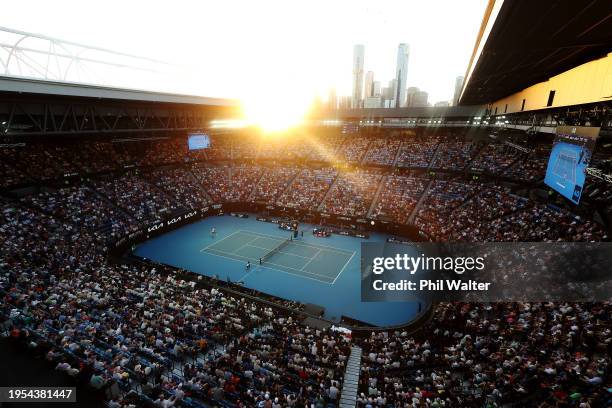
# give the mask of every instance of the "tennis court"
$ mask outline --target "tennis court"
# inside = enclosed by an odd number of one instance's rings
[[[360,251],[361,242],[385,242],[387,235],[372,233],[368,239],[363,239],[335,234],[325,238],[314,236],[311,231],[317,226],[305,223],[299,224],[304,236],[281,246],[290,235],[275,224],[259,221],[254,217],[243,218],[226,215],[206,218],[151,239],[138,245],[134,252],[136,256],[221,280],[228,281],[277,297],[306,304],[310,303],[324,307],[324,318],[337,322],[344,316],[381,326],[404,324],[419,314],[418,302],[403,303],[399,308],[397,302],[361,302]],[[272,251],[270,255],[259,266],[259,258]],[[253,265],[248,272],[245,268],[247,260]],[[210,232],[213,226],[217,232],[214,236]]]
[[[217,256],[245,262],[250,261],[254,268],[259,266],[260,259],[264,260],[261,267],[277,270],[286,273],[315,280],[332,285],[344,270],[355,253],[331,247],[325,247],[303,242],[299,239],[291,240],[289,232],[284,236],[273,236],[245,230],[239,230],[201,249],[200,251]]]
[[[572,152],[564,151],[558,152],[557,160],[554,167],[553,171],[555,175],[564,181],[568,181],[571,186],[574,186],[576,182],[576,174],[577,158]]]

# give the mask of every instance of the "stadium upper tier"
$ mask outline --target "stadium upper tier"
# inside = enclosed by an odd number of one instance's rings
[[[70,140],[60,143],[30,143],[0,146],[0,161],[4,176],[0,184],[7,197],[16,197],[13,193],[30,186],[56,189],[66,185],[72,187],[34,197],[47,211],[47,200],[64,216],[69,216],[69,207],[57,203],[101,195],[122,210],[109,213],[125,215],[128,223],[122,227],[120,220],[105,220],[103,214],[92,215],[95,224],[127,233],[132,223],[151,223],[184,211],[213,203],[249,201],[346,216],[388,220],[398,223],[416,225],[432,239],[474,239],[475,235],[481,240],[569,239],[590,240],[603,238],[605,229],[583,217],[577,225],[581,226],[564,231],[559,229],[565,222],[576,223],[574,215],[563,209],[533,202],[513,192],[526,187],[537,187],[543,178],[549,149],[543,144],[519,150],[504,141],[481,141],[450,134],[430,136],[344,135],[328,131],[326,137],[307,136],[275,140],[254,136],[213,136],[211,149],[189,151],[185,138],[77,142]],[[593,204],[609,201],[609,190],[601,187],[597,180],[589,180],[584,196]],[[516,223],[534,217],[550,221],[548,228],[532,230],[532,226],[516,229]],[[77,202],[73,211],[76,222],[84,222]],[[500,179],[509,183],[506,189],[497,187]],[[483,228],[492,222],[498,223],[495,229]],[[135,169],[140,169],[140,175],[132,174]]]

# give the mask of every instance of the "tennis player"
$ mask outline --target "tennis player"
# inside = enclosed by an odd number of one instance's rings
[[[210,233],[212,238],[214,238],[216,234],[216,230],[215,227],[212,227]]]

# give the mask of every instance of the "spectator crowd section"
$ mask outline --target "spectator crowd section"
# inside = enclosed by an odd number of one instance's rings
[[[397,167],[404,168],[428,168],[430,165],[432,157],[434,157],[439,145],[439,137],[433,137],[426,140],[420,140],[412,139],[403,142],[399,154],[397,161]]]
[[[374,139],[370,144],[363,160],[364,164],[373,164],[390,166],[394,164],[401,142],[399,139]]]
[[[139,176],[130,174],[126,174],[116,178],[97,181],[94,185],[97,191],[102,195],[108,198],[111,202],[116,203],[118,207],[130,214],[138,223],[150,223],[160,221],[176,212],[182,207],[182,203],[175,200],[168,194]]]
[[[337,177],[337,171],[332,168],[323,168],[317,169],[305,168],[300,171],[291,184],[280,197],[277,202],[280,206],[298,208],[316,209],[320,204]]]
[[[364,217],[366,216],[374,199],[382,177],[378,172],[358,170],[359,171],[345,172],[341,173],[335,181],[333,186],[319,208],[323,212],[334,214],[351,216]]]
[[[477,147],[474,143],[466,141],[449,141],[443,142],[438,147],[437,152],[431,164],[431,167],[444,170],[464,170],[469,163],[474,159],[478,151]]]
[[[375,207],[371,215],[372,218],[396,222],[400,224],[407,224],[408,220],[414,209],[420,197],[421,197],[430,181],[424,178],[405,176],[390,175],[385,178],[384,183]]]
[[[184,407],[227,406],[254,406],[263,401],[274,401],[278,404],[334,404],[338,399],[350,338],[340,333],[316,330],[298,324],[298,316],[288,311],[281,313],[259,303],[231,296],[214,288],[196,287],[196,282],[179,279],[174,271],[140,266],[114,266],[106,264],[95,237],[84,230],[72,230],[60,220],[16,203],[2,202],[2,238],[9,234],[14,238],[0,241],[2,251],[0,289],[3,301],[0,305],[1,326],[13,342],[24,342],[31,351],[44,359],[59,372],[97,390],[104,390],[110,406],[147,405],[162,405],[165,400]]]
[[[277,200],[289,186],[294,178],[300,173],[300,169],[293,167],[271,167],[263,169],[264,174],[255,188],[253,192],[252,199],[253,202],[262,202],[268,204],[275,204]]]
[[[401,331],[393,333],[374,333],[363,341],[363,361],[359,386],[358,407],[393,407],[416,406],[432,407],[453,406],[505,406],[513,403],[522,406],[604,406],[609,397],[604,389],[610,368],[610,304],[548,303],[499,303],[487,304],[453,303],[439,305],[434,316],[417,339]]]
[[[305,135],[295,143],[277,140],[270,144],[254,139],[244,146],[239,138],[213,138],[213,149],[191,153],[179,140],[165,138],[143,142],[102,142],[7,145],[0,148],[3,176],[0,204],[0,335],[47,362],[50,368],[99,394],[111,408],[134,406],[189,407],[338,407],[351,345],[363,347],[358,399],[358,407],[527,406],[607,406],[610,386],[611,303],[441,303],[419,333],[396,331],[371,333],[362,338],[341,331],[316,329],[302,325],[301,305],[168,267],[145,264],[118,265],[107,262],[108,249],[116,240],[145,225],[196,207],[231,201],[256,202],[417,225],[431,240],[472,242],[493,241],[608,241],[606,229],[588,214],[519,195],[511,186],[452,172],[431,172],[432,168],[454,170],[476,168],[483,172],[507,176],[517,182],[533,183],[543,176],[545,151],[536,146],[531,153],[515,153],[506,146],[459,141],[438,135],[428,140],[336,135],[320,140]]]
[[[186,138],[162,137],[150,139],[116,139],[109,141],[80,141],[70,140],[59,143],[35,143],[27,142],[0,145],[1,167],[5,176],[0,184],[2,188],[16,187],[34,182],[49,182],[62,179],[72,175],[94,175],[121,171],[132,168],[141,168],[190,163],[199,164],[210,162],[220,165],[235,161],[252,162],[256,161],[276,163],[280,161],[295,164],[316,163],[329,163],[329,165],[378,166],[390,169],[397,168],[429,169],[456,172],[473,171],[524,182],[538,182],[543,178],[550,149],[542,146],[534,147],[532,153],[523,153],[499,142],[488,143],[467,141],[453,135],[411,136],[402,137],[390,136],[341,135],[331,133],[327,134],[301,134],[285,138],[267,138],[241,134],[221,136],[211,136],[211,148],[199,150],[188,150]]]

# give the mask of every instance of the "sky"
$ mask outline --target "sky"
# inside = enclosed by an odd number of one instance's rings
[[[145,76],[104,72],[106,82],[132,82],[133,87],[219,97],[229,97],[269,104],[308,103],[317,95],[326,98],[330,87],[336,88],[339,95],[350,95],[353,44],[365,44],[365,71],[372,70],[384,86],[394,75],[398,43],[404,42],[411,45],[407,85],[418,87],[430,93],[430,103],[452,99],[455,77],[465,73],[487,1],[483,0],[350,0],[269,1],[261,0],[186,1],[92,0],[87,2],[68,0],[11,0],[3,2],[0,26],[28,31],[132,54],[150,57],[172,63],[171,68],[163,68],[165,76],[143,83]]]

